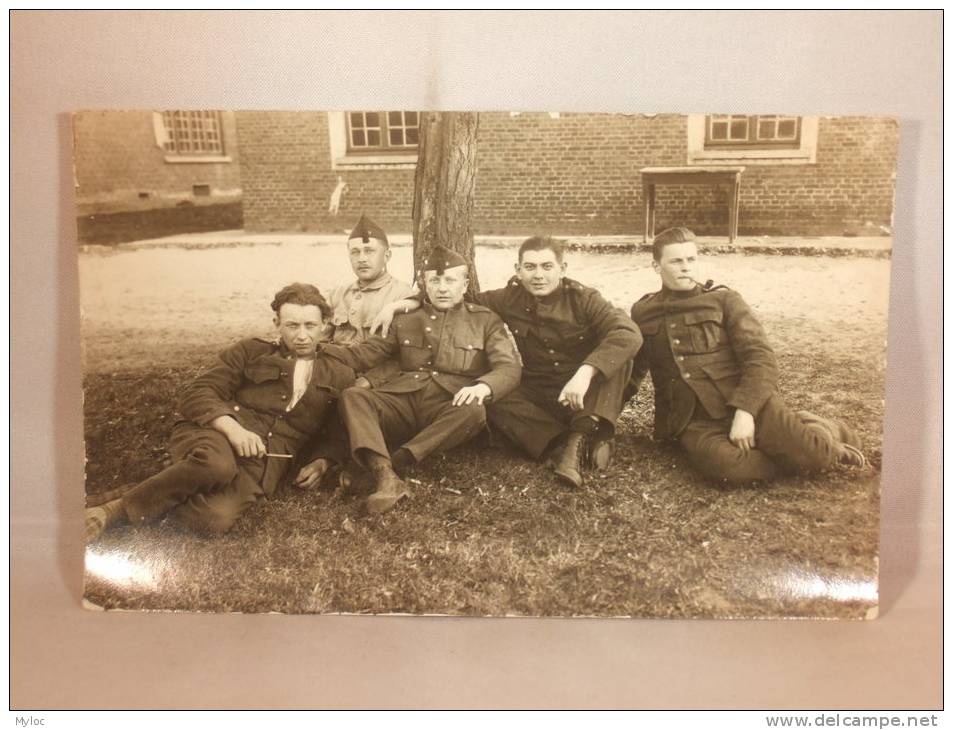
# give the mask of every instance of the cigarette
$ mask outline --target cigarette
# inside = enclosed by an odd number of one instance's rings
[[[269,453],[265,452],[264,456],[268,457],[288,459],[292,459],[295,457],[292,455],[285,454]]]

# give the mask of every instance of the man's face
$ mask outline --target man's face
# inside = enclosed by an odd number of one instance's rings
[[[324,324],[320,309],[317,305],[304,305],[289,303],[285,303],[280,308],[279,312],[274,321],[284,345],[299,357],[307,358],[314,357],[318,341],[324,330]]]
[[[390,248],[377,239],[371,239],[365,244],[360,238],[348,240],[348,249],[351,267],[360,282],[369,282],[374,280],[382,274],[391,255]]]
[[[661,258],[657,261],[653,260],[653,267],[660,276],[664,287],[676,291],[687,291],[693,289],[696,284],[696,273],[697,251],[695,243],[691,242],[669,244],[663,248]]]
[[[566,269],[565,262],[560,263],[554,251],[548,249],[524,251],[520,262],[516,264],[516,272],[524,288],[534,296],[540,297],[548,295],[558,287]]]
[[[466,265],[463,265],[445,269],[442,274],[438,274],[436,270],[429,270],[424,272],[424,282],[427,294],[434,307],[440,310],[447,310],[461,302],[469,282]]]

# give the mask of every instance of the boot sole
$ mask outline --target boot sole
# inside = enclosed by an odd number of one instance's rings
[[[374,515],[380,515],[392,509],[402,500],[411,497],[408,491],[392,497],[388,496],[375,499],[373,494],[366,499],[366,508],[368,513]]]
[[[604,470],[610,466],[612,457],[612,445],[610,441],[602,441],[592,448],[590,454],[590,464],[593,469]]]
[[[554,472],[556,476],[560,481],[569,485],[576,489],[581,488],[583,482],[581,475],[573,475],[569,473],[561,471],[557,469]]]

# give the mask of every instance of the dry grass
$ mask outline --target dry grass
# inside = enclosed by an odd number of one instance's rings
[[[614,462],[606,472],[592,475],[583,491],[570,491],[556,484],[549,473],[505,445],[467,446],[419,467],[413,500],[381,518],[361,515],[361,502],[370,486],[358,483],[350,494],[335,499],[329,490],[287,491],[279,498],[256,506],[225,537],[211,538],[184,533],[165,523],[110,531],[90,550],[86,597],[102,607],[183,610],[587,616],[734,617],[773,616],[862,617],[875,602],[883,382],[883,359],[872,364],[870,353],[883,353],[881,328],[856,329],[840,340],[820,325],[774,317],[765,321],[780,354],[784,396],[792,406],[844,418],[858,427],[875,469],[784,479],[770,485],[726,489],[700,479],[677,450],[650,442],[651,386],[647,385],[623,414]],[[176,388],[198,372],[216,348],[202,347],[183,354],[192,367],[126,370],[110,373],[92,369],[86,380],[87,488],[94,492],[144,477],[163,466]],[[814,343],[808,356],[800,343]]]

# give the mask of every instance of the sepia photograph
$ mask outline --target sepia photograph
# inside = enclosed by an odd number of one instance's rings
[[[263,110],[79,110],[71,117],[80,292],[85,459],[85,604],[89,609],[260,613],[673,618],[876,618],[888,307],[899,124],[895,118],[768,113],[630,114],[533,111]]]

